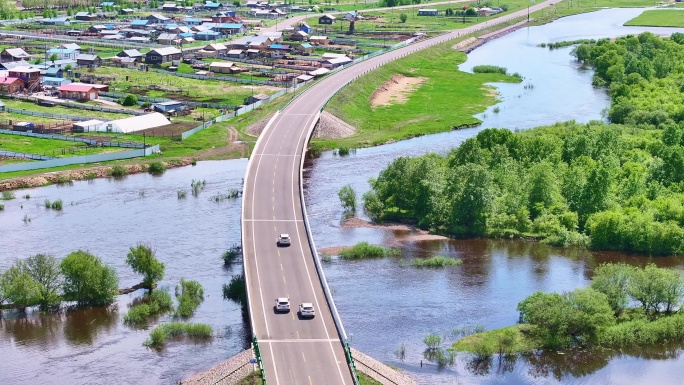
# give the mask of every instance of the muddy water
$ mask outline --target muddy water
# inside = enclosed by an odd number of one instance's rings
[[[168,269],[162,286],[172,286],[182,277],[202,282],[207,297],[191,321],[212,324],[216,336],[210,343],[172,342],[161,352],[150,351],[141,345],[150,331],[130,328],[122,324],[122,315],[138,293],[120,297],[112,309],[81,310],[51,315],[4,313],[0,323],[0,384],[104,384],[117,383],[168,384],[215,364],[243,349],[248,331],[238,306],[221,298],[221,286],[241,270],[239,266],[223,268],[220,254],[240,239],[239,201],[210,202],[210,196],[241,187],[246,160],[199,163],[196,167],[168,170],[164,176],[133,175],[121,180],[99,180],[20,191],[0,215],[0,271],[11,265],[14,259],[47,252],[60,258],[79,247],[90,251],[118,270],[122,286],[130,286],[141,280],[124,263],[127,248],[138,242],[150,242]],[[421,368],[422,339],[427,333],[440,333],[451,343],[453,329],[480,324],[491,330],[517,322],[516,304],[535,290],[562,291],[588,285],[594,266],[603,261],[622,261],[642,265],[650,259],[618,254],[579,253],[521,241],[416,241],[409,232],[340,228],[341,211],[336,191],[350,183],[360,194],[367,190],[367,181],[397,156],[446,151],[482,129],[476,128],[415,139],[358,152],[342,159],[329,154],[308,163],[305,173],[306,200],[318,248],[366,242],[403,246],[403,257],[382,260],[326,263],[326,273],[353,346],[385,362],[412,373],[423,384],[572,384],[679,383],[684,373],[680,346],[667,346],[635,352],[573,352],[563,355],[549,353],[519,358],[515,361],[474,366],[464,354],[453,368],[441,370],[425,362]],[[600,118],[600,111],[609,104],[604,91],[589,87],[591,72],[579,72],[567,49],[550,52],[535,46],[540,42],[626,34],[621,24],[641,11],[615,10],[567,18],[546,26],[521,30],[476,50],[463,68],[475,64],[499,64],[521,73],[535,88],[524,89],[525,82],[500,91],[503,101],[500,114],[488,113],[483,126],[497,126],[523,129],[556,121],[561,115],[547,113],[547,100],[569,94],[555,105],[568,117],[583,121]],[[463,258],[464,265],[443,270],[415,269],[407,265],[412,258],[439,254]],[[206,179],[207,186],[200,196],[177,200],[176,190],[189,187],[192,179]],[[65,201],[63,212],[48,211],[42,206],[45,199]],[[676,258],[658,258],[655,263],[684,270],[683,260]],[[512,57],[524,48],[529,72]],[[402,343],[406,346],[406,358],[401,362],[394,353]],[[549,71],[557,74],[541,81],[539,75]],[[579,88],[573,99],[570,88]],[[19,197],[30,193],[29,201]]]

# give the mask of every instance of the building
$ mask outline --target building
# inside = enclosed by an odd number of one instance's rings
[[[129,15],[135,13],[135,10],[130,8],[123,8],[125,9],[120,9],[119,12],[120,15]]]
[[[148,21],[154,24],[165,24],[170,23],[171,19],[160,14],[154,14],[147,17]]]
[[[99,129],[105,122],[100,120],[92,119],[93,120],[82,121],[73,123],[72,132],[91,132],[100,131]]]
[[[174,60],[181,60],[181,51],[173,47],[165,47],[163,48],[156,48],[151,50],[145,54],[145,62],[149,64],[160,64],[170,62]]]
[[[336,17],[332,15],[328,14],[321,16],[318,21],[320,23],[318,24],[329,25],[334,24],[336,21]]]
[[[159,44],[168,45],[177,45],[180,40],[177,34],[173,33],[161,33],[157,39],[157,43]]]
[[[77,64],[78,66],[91,67],[95,67],[99,66],[101,62],[101,58],[99,56],[90,54],[81,54],[76,57]]]
[[[152,24],[153,23],[149,21],[151,20],[143,19],[145,20],[133,20],[131,23],[131,28],[134,29],[146,29],[148,26]]]
[[[241,23],[219,23],[214,29],[214,31],[220,32],[224,34],[234,34],[243,33],[247,31],[245,25]]]
[[[77,51],[79,51],[82,49],[78,44],[74,43],[65,43],[60,45],[56,48],[61,49],[69,49]]]
[[[142,60],[143,56],[137,49],[130,49],[128,50],[124,50],[119,53],[115,56],[125,58],[132,58],[140,60]]]
[[[51,48],[47,50],[47,57],[50,58],[55,54],[58,60],[69,59],[76,59],[77,57],[80,53],[80,51],[71,49],[53,48]]]
[[[12,61],[28,60],[32,60],[33,57],[21,48],[6,48],[0,52],[0,58],[3,62]]]
[[[309,38],[309,42],[316,45],[327,45],[331,42],[330,41],[327,36],[310,36]]]
[[[171,124],[171,122],[161,113],[156,112],[154,113],[131,117],[107,122],[99,127],[99,131],[122,133],[127,133],[139,131],[147,129],[159,127]]]
[[[203,31],[195,34],[195,39],[198,40],[208,41],[211,40],[215,40],[219,39],[221,35],[219,32],[211,31]]]
[[[40,22],[44,25],[47,25],[64,26],[70,25],[70,18],[68,17],[55,17],[53,18],[45,19]]]
[[[164,3],[161,8],[162,11],[167,12],[175,12],[179,11],[179,7],[175,4],[177,3]]]
[[[312,45],[308,43],[300,43],[302,44],[297,44],[293,45],[293,49],[299,53],[301,54],[305,53],[308,54],[312,53],[314,49]]]
[[[171,113],[173,112],[182,110],[182,103],[178,101],[166,101],[168,102],[154,103],[153,102],[152,107],[157,111],[163,113]]]
[[[13,77],[20,78],[25,84],[25,88],[31,91],[37,90],[39,88],[41,79],[40,69],[26,66],[19,66],[13,68],[9,70],[9,77]]]
[[[209,71],[216,73],[233,73],[238,68],[231,62],[212,62],[209,67]]]
[[[307,33],[303,31],[300,30],[296,31],[290,35],[289,40],[294,41],[306,41],[308,38],[308,33]]]
[[[63,78],[63,69],[56,67],[50,67],[41,72],[41,75],[49,77],[58,78]]]
[[[312,29],[307,23],[303,22],[299,25],[298,30],[308,33],[306,34],[310,34],[312,30]]]
[[[71,79],[43,76],[42,81],[43,86],[46,86],[59,87],[66,84],[72,83]]]
[[[64,84],[58,87],[59,97],[64,99],[73,100],[85,101],[97,99],[99,96],[98,88],[93,84],[73,83],[67,83],[69,84]]]
[[[218,43],[213,43],[215,44],[210,44],[202,48],[202,49],[196,52],[203,57],[216,57],[223,56],[227,53],[228,49],[224,44]]]
[[[93,21],[98,19],[98,15],[96,14],[92,14],[88,12],[77,12],[74,17],[76,20],[85,21]]]
[[[439,14],[439,10],[435,9],[419,9],[417,15],[420,16],[438,16]]]
[[[13,77],[2,77],[0,80],[0,93],[5,94],[12,94],[20,92],[24,89],[25,85],[24,81],[19,78]]]
[[[100,5],[100,7],[114,7],[116,5],[115,2],[101,2]]]
[[[232,49],[234,50],[230,50],[226,53],[226,57],[230,58],[234,58],[243,59],[245,56],[246,55],[244,50],[236,49]]]
[[[189,17],[183,19],[184,23],[188,26],[192,26],[201,25],[203,21],[202,19],[198,18],[193,18]]]

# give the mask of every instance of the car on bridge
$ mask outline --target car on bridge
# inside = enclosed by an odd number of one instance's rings
[[[274,310],[277,312],[289,312],[290,310],[290,303],[289,298],[282,297],[276,299],[275,302]]]
[[[299,305],[299,315],[302,317],[309,317],[313,318],[315,315],[315,311],[312,303],[303,303]]]
[[[290,246],[291,241],[290,238],[289,234],[280,234],[277,241],[277,245],[280,246]]]

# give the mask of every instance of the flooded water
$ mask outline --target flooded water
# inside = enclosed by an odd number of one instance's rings
[[[79,248],[93,252],[117,270],[123,288],[141,281],[125,264],[127,249],[139,242],[150,243],[166,266],[166,276],[161,286],[172,286],[182,277],[202,282],[207,298],[190,321],[212,324],[217,336],[210,343],[172,342],[160,354],[142,346],[150,331],[130,328],[122,324],[122,315],[138,293],[120,297],[115,308],[82,310],[51,315],[4,313],[0,325],[0,384],[29,383],[107,384],[111,383],[172,384],[192,373],[209,367],[244,349],[247,330],[238,305],[221,298],[221,286],[242,269],[240,265],[224,268],[219,255],[240,239],[240,200],[215,203],[209,197],[241,186],[247,160],[200,162],[197,166],[170,170],[162,176],[132,175],[120,181],[106,179],[18,191],[16,200],[4,202],[6,210],[0,214],[0,271],[10,266],[15,259],[48,252],[60,258]],[[360,241],[403,246],[403,257],[369,261],[333,261],[325,264],[327,276],[352,345],[384,362],[410,372],[423,384],[572,384],[678,383],[684,374],[680,345],[636,352],[571,352],[563,355],[548,353],[518,358],[516,363],[496,361],[476,367],[462,354],[454,367],[442,370],[426,363],[421,368],[424,335],[438,332],[452,343],[451,331],[462,326],[484,325],[488,330],[517,322],[516,303],[535,291],[564,291],[588,285],[594,267],[600,262],[617,260],[645,265],[650,259],[613,253],[580,253],[522,241],[469,240],[465,241],[414,241],[407,232],[340,228],[342,213],[336,191],[350,183],[360,195],[368,189],[367,181],[398,156],[445,151],[481,131],[482,127],[417,138],[377,148],[363,149],[343,159],[328,153],[307,163],[305,174],[306,202],[318,248],[353,244]],[[479,64],[501,65],[526,77],[522,84],[501,86],[501,113],[486,112],[483,127],[495,126],[524,129],[565,119],[597,120],[609,102],[603,90],[591,88],[591,72],[578,69],[567,48],[553,51],[535,47],[542,42],[637,33],[644,29],[620,27],[640,10],[610,10],[563,19],[549,25],[520,30],[474,51],[463,69]],[[463,258],[463,265],[442,270],[416,269],[407,264],[412,258],[439,254]],[[176,190],[189,187],[192,179],[206,179],[207,186],[200,196],[177,199]],[[655,263],[684,270],[681,258],[658,258]],[[64,200],[63,212],[44,209],[43,200]],[[402,343],[407,347],[405,361],[398,360],[394,353]],[[19,197],[30,193],[30,201]]]

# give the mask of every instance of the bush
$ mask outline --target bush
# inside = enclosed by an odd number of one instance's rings
[[[104,265],[100,259],[93,255],[84,251],[79,250],[69,254],[61,261],[60,266],[61,271],[64,277],[63,292],[64,299],[68,301],[75,301],[80,306],[102,306],[111,304],[118,293],[118,278],[115,271],[111,267]]]
[[[397,249],[389,248],[370,244],[366,242],[360,242],[350,248],[346,249],[340,251],[339,256],[344,259],[354,259],[377,258],[382,258],[386,256],[399,255],[401,250]]]
[[[228,265],[235,261],[237,258],[241,256],[241,246],[236,244],[234,244],[230,249],[223,253],[222,258],[224,261],[224,265]]]
[[[3,191],[2,194],[2,199],[4,200],[8,200],[15,199],[15,196],[13,192],[11,191]]]
[[[146,323],[151,314],[150,306],[144,303],[133,307],[124,315],[124,324],[135,324],[137,325]]]
[[[165,265],[156,258],[154,251],[151,247],[139,243],[136,247],[130,247],[129,252],[126,259],[126,263],[136,272],[143,275],[143,284],[150,288],[157,282],[163,279],[165,272]]]
[[[51,203],[51,208],[58,211],[61,211],[63,207],[63,201],[60,199],[57,200]]]
[[[148,165],[148,172],[153,175],[161,175],[165,172],[167,168],[165,164],[162,162],[153,162]]]
[[[144,342],[145,346],[156,348],[162,348],[169,337],[185,337],[205,339],[211,337],[213,332],[211,326],[204,324],[196,324],[175,322],[158,325],[150,334],[149,339]]]
[[[137,106],[137,102],[138,102],[137,96],[136,96],[132,94],[128,94],[122,101],[121,104],[124,106]]]
[[[408,19],[407,14],[403,13],[401,13],[400,16],[400,21],[403,23],[405,23],[407,20]]]
[[[175,313],[178,316],[185,318],[192,316],[197,307],[200,305],[203,300],[203,288],[199,282],[191,280],[185,280],[181,278],[180,282],[175,289],[175,294],[178,301],[178,306]]]
[[[345,211],[349,213],[356,213],[356,193],[354,189],[350,185],[346,185],[339,190],[338,195],[339,198]]]
[[[127,175],[128,175],[128,170],[125,166],[119,165],[117,165],[111,168],[109,172],[111,177],[119,178],[123,177]]]
[[[182,199],[186,198],[187,194],[187,190],[183,189],[179,189],[178,191],[177,189],[177,195],[178,199]]]
[[[479,66],[474,66],[472,70],[475,73],[494,73],[507,74],[507,69],[508,68],[491,65],[477,65]]]
[[[4,205],[0,204],[0,211],[3,211],[4,209]]]
[[[244,275],[234,275],[231,279],[230,284],[223,284],[223,295],[224,299],[229,299],[240,304],[245,305],[247,301],[246,283]]]
[[[150,294],[146,294],[143,298],[143,302],[131,308],[124,316],[124,323],[134,325],[138,325],[145,324],[150,317],[159,315],[167,312],[173,309],[173,302],[168,292],[163,290],[156,290]]]
[[[434,256],[427,259],[416,259],[412,262],[413,266],[421,268],[440,268],[450,266],[457,266],[462,264],[462,259],[455,259],[447,257],[441,256]]]

